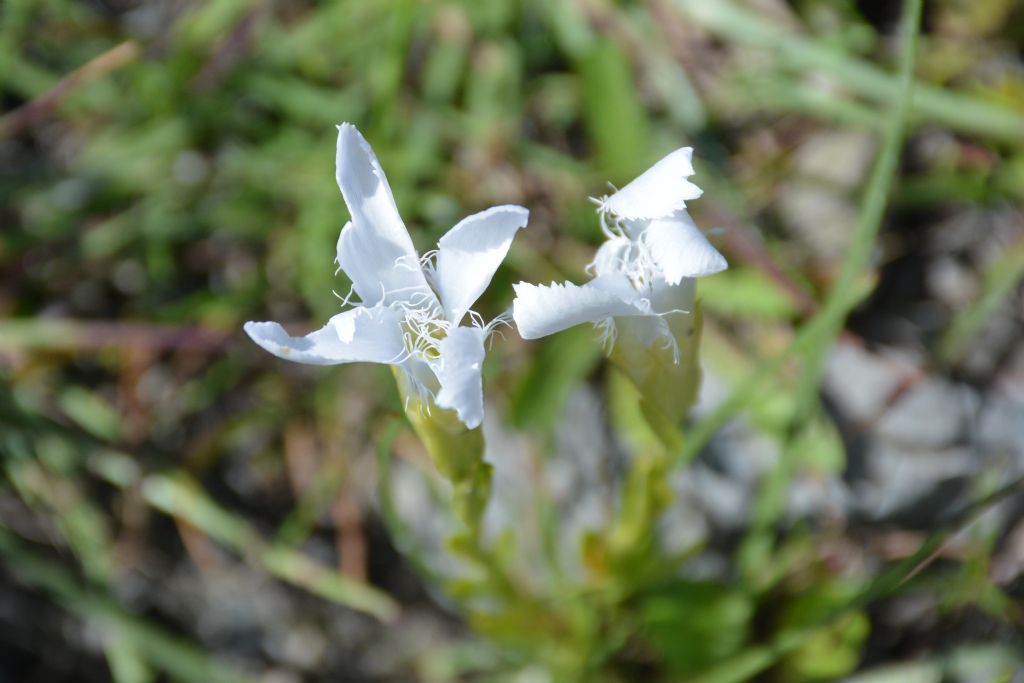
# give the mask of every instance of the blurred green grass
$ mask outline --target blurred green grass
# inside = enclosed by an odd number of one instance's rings
[[[733,270],[701,291],[717,325],[708,336],[707,361],[734,383],[733,397],[690,433],[682,460],[690,459],[733,414],[745,410],[768,436],[793,447],[794,467],[840,469],[843,444],[818,405],[816,364],[842,329],[847,313],[870,289],[884,207],[894,201],[930,211],[1018,202],[1024,194],[1024,82],[1019,63],[1021,6],[1008,0],[931,2],[906,113],[910,132],[944,131],[944,156],[897,171],[900,118],[881,113],[908,90],[897,74],[896,25],[855,2],[740,3],[685,0],[646,2],[418,2],[399,0],[282,3],[230,0],[183,4],[7,0],[0,10],[0,221],[0,375],[4,383],[4,490],[54,526],[54,536],[30,550],[7,534],[0,550],[15,575],[32,576],[50,546],[68,549],[90,585],[87,593],[57,569],[41,586],[76,614],[121,614],[109,602],[124,569],[115,548],[128,523],[112,499],[131,495],[231,548],[245,560],[328,600],[390,618],[391,597],[319,564],[310,575],[301,546],[335,496],[367,484],[350,480],[352,466],[400,406],[385,371],[373,368],[309,369],[286,367],[257,351],[238,331],[245,319],[277,319],[308,327],[334,313],[348,286],[334,271],[332,248],[346,213],[333,179],[335,123],[356,122],[379,154],[414,240],[424,250],[463,215],[499,202],[530,206],[531,220],[479,307],[488,318],[509,306],[513,280],[578,279],[601,235],[586,197],[627,180],[671,148],[694,144],[705,198],[692,207],[700,225],[728,228],[720,242]],[[843,198],[861,207],[862,224],[845,263],[819,256],[783,227],[776,201],[793,166],[790,152],[807,134],[839,130],[884,134],[885,177],[865,186],[862,172]],[[487,382],[511,425],[536,434],[550,433],[574,388],[600,365],[600,350],[589,330],[576,330],[529,348],[510,335],[487,362]],[[107,656],[118,682],[152,680],[156,668],[183,680],[233,680],[202,654],[147,626],[135,632],[114,617],[118,630],[143,634],[108,640]],[[1020,245],[983,271],[984,289],[971,306],[949,312],[935,362],[954,369],[975,336],[1021,280]],[[321,489],[301,485],[293,470],[302,462],[327,475]],[[237,460],[249,477],[243,488],[223,483]],[[764,401],[766,379],[786,390]],[[192,482],[214,482],[209,501]],[[791,360],[803,361],[804,375],[786,372]],[[773,526],[770,500],[760,528]]]

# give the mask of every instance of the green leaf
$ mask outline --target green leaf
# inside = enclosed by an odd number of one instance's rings
[[[862,611],[852,610],[839,616],[828,624],[814,630],[780,665],[785,674],[785,680],[801,681],[814,680],[830,680],[846,675],[855,669],[861,658],[861,652],[870,630],[870,622]],[[791,598],[783,608],[779,625],[783,631],[791,629],[798,631],[827,617],[837,609],[849,603],[857,593],[856,587],[837,581],[819,583]]]
[[[791,320],[799,311],[791,297],[781,290],[777,284],[759,271],[741,266],[735,267],[711,277],[701,279],[699,285],[699,293],[706,310],[719,315],[746,319],[757,318],[768,320]]]
[[[629,64],[617,46],[609,40],[602,40],[591,47],[581,61],[580,70],[583,78],[585,106],[584,113],[587,132],[597,158],[598,165],[612,182],[623,183],[637,175],[649,161],[650,141],[649,126],[644,107],[639,99]]]
[[[944,365],[949,365],[962,358],[972,341],[1003,302],[1014,290],[1024,276],[1024,240],[1020,240],[1004,252],[985,270],[981,297],[971,305],[956,314],[952,323],[940,340],[937,353],[939,361]]]
[[[98,395],[79,386],[73,385],[65,389],[60,396],[60,402],[64,412],[83,428],[95,436],[110,440],[116,440],[120,433],[120,418],[116,410]]]
[[[114,683],[151,683],[155,680],[156,674],[139,653],[137,649],[130,640],[117,630],[112,629],[112,633],[108,637],[104,645],[104,650]]]
[[[802,467],[818,473],[836,475],[840,475],[845,467],[846,459],[845,447],[834,423],[823,412],[813,416],[802,425],[790,446],[794,451],[794,461],[798,467]]]
[[[741,649],[747,638],[754,609],[747,597],[733,588],[706,581],[679,581],[646,596],[639,609],[646,638],[674,673],[681,675],[697,674],[716,664],[726,661]]]

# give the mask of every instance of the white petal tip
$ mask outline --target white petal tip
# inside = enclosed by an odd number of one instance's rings
[[[265,350],[280,358],[289,359],[294,355],[298,345],[302,344],[304,340],[292,338],[281,325],[275,322],[249,321],[243,325],[243,329],[250,339]]]
[[[684,147],[671,152],[625,186],[600,202],[601,210],[611,212],[623,219],[651,219],[664,217],[685,208],[686,201],[699,198],[702,194],[700,188],[686,179],[695,173],[692,163],[693,147]]]
[[[501,205],[486,209],[463,219],[439,240],[434,283],[449,322],[458,324],[470,308],[483,293],[507,253],[517,232],[527,225],[529,214],[528,209],[515,205]]]
[[[500,205],[493,208],[520,215],[525,224],[529,216],[529,210],[525,207],[518,205],[513,205],[510,204],[506,205]]]
[[[625,277],[619,273],[599,277],[580,287],[570,282],[535,285],[521,282],[514,285],[516,296],[513,302],[513,318],[521,337],[525,339],[534,339],[550,335],[582,323],[597,322],[610,317],[639,315],[643,313],[636,300],[636,293]]]
[[[728,269],[728,263],[721,254],[715,251],[714,254],[709,256],[707,261],[696,268],[689,270],[676,270],[669,272],[663,272],[666,282],[671,285],[677,285],[683,280],[687,278],[697,278],[710,276],[724,271]]]
[[[243,326],[243,331],[251,338],[259,343],[258,339],[264,337],[280,326],[279,324],[273,322],[253,321],[246,321]]]

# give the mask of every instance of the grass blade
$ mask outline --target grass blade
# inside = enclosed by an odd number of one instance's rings
[[[179,518],[245,556],[256,558],[270,574],[334,602],[374,616],[384,621],[396,619],[400,607],[390,596],[362,582],[343,575],[289,548],[268,546],[258,534],[242,519],[221,508],[206,496],[196,484],[183,476],[170,476],[152,475],[142,483],[143,496],[150,505],[168,514]]]
[[[827,73],[852,91],[879,102],[892,102],[903,89],[899,79],[874,66],[854,58],[820,42],[777,27],[773,22],[739,6],[730,0],[711,2],[700,0],[676,0],[676,4],[689,18],[718,35],[749,45],[767,49],[793,68]],[[982,136],[1020,142],[1024,140],[1024,113],[985,102],[977,98],[925,85],[916,85],[911,108],[917,116],[935,121],[956,130]]]

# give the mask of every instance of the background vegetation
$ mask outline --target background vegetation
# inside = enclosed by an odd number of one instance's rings
[[[1011,680],[1022,665],[1024,409],[1024,213],[1024,6],[1012,0],[933,0],[904,3],[859,0],[437,1],[390,0],[161,2],[4,0],[0,13],[0,426],[0,679],[22,681],[265,681],[827,680],[857,671],[861,681]],[[309,368],[278,362],[243,337],[242,321],[273,318],[305,330],[337,311],[334,243],[346,213],[333,177],[335,123],[356,122],[380,157],[415,242],[424,250],[462,216],[500,202],[527,205],[532,217],[479,307],[488,319],[510,305],[512,281],[579,280],[602,235],[587,197],[624,182],[676,146],[694,145],[703,197],[691,209],[732,263],[728,272],[703,281],[705,394],[671,471],[642,472],[628,463],[652,446],[621,378],[609,369],[590,328],[527,344],[510,332],[486,361],[490,443],[505,500],[495,502],[497,557],[535,596],[516,613],[458,607],[459,584],[440,591],[439,512],[423,455],[408,430],[386,367]],[[630,535],[635,528],[657,519],[657,537]]]

